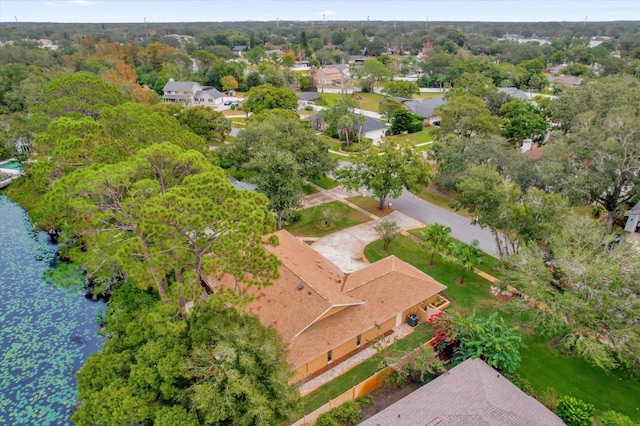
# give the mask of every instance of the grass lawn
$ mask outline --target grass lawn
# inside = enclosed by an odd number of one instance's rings
[[[331,178],[326,176],[323,177],[318,179],[315,179],[310,181],[317,185],[326,190],[329,190],[339,185],[339,182],[338,182]]]
[[[234,167],[230,167],[232,168],[226,169],[227,174],[232,176],[239,180],[246,181],[256,173],[252,171],[240,170]]]
[[[477,266],[477,268],[497,278],[502,278],[501,265],[501,261],[495,257],[485,254],[483,264]],[[409,231],[409,233],[415,236],[424,240],[421,235],[425,228],[420,228]]]
[[[423,130],[415,133],[396,135],[387,137],[386,140],[406,141],[413,145],[421,144],[431,142],[435,139],[435,134],[436,130],[434,126],[430,126],[423,128]]]
[[[450,195],[444,193],[438,190],[434,184],[429,184],[429,186],[425,186],[421,187],[419,191],[412,192],[413,194],[426,201],[445,209],[456,213],[469,218],[472,216],[465,210],[461,210],[457,211],[450,206],[453,199]]]
[[[309,413],[323,405],[329,401],[345,392],[374,374],[378,371],[383,368],[382,362],[383,356],[381,352],[372,357],[355,367],[347,373],[340,376],[307,395],[303,399],[304,413]],[[402,339],[398,340],[384,351],[395,351],[401,353],[405,353],[418,347],[419,345],[428,341],[435,335],[429,324],[422,323],[415,328],[414,332]]]
[[[586,362],[583,358],[565,356],[559,353],[548,344],[549,339],[530,334],[530,330],[526,330],[523,339],[528,347],[521,350],[522,360],[517,373],[530,383],[539,398],[553,391],[557,396],[570,395],[581,399],[594,405],[599,412],[612,409],[629,416],[636,421],[640,421],[640,402],[637,397],[640,393],[640,381],[617,373],[609,373]],[[460,272],[460,266],[446,262],[437,254],[434,267],[425,266],[429,256],[418,244],[404,236],[399,236],[391,243],[389,251],[383,253],[381,240],[374,242],[365,248],[365,256],[372,262],[392,254],[404,260],[448,286],[446,294],[452,301],[452,308],[467,314],[473,311],[486,315],[500,310],[507,323],[518,328],[518,317],[505,309],[508,305],[494,297],[489,293],[490,283],[474,274],[470,274],[465,279],[465,286],[456,285]],[[495,268],[496,263],[486,265]]]
[[[348,228],[368,221],[371,219],[358,211],[338,201],[333,201],[321,205],[301,210],[301,219],[285,227],[292,235],[300,237],[321,237],[343,229]],[[323,210],[329,208],[335,212],[337,219],[334,226],[330,229],[322,229],[318,227],[321,221],[321,214]]]
[[[318,190],[314,187],[308,184],[304,184],[302,187],[303,190],[305,195],[310,195],[318,192]]]
[[[446,93],[438,92],[421,92],[417,95],[415,95],[416,98],[421,99],[427,99],[443,97]]]
[[[595,405],[598,411],[615,410],[629,416],[637,422],[640,422],[640,381],[632,380],[621,374],[609,373],[588,363],[582,357],[571,357],[560,354],[549,346],[548,339],[537,335],[523,336],[527,348],[521,351],[522,355],[522,360],[517,372],[522,377],[528,380],[540,398],[552,392],[557,396],[570,395],[591,403]]]
[[[386,205],[383,210],[379,210],[378,207],[379,203],[376,199],[369,197],[357,196],[347,198],[347,200],[369,212],[379,217],[384,217],[396,210]]]
[[[361,109],[376,112],[378,113],[379,101],[385,98],[385,96],[379,94],[373,93],[360,93],[355,94],[356,97],[360,96],[361,100],[358,100]],[[321,95],[326,102],[328,107],[335,106],[337,102],[343,95],[336,93],[325,93]]]

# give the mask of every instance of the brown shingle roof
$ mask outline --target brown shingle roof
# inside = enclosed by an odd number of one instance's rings
[[[249,306],[249,312],[258,316],[265,325],[273,325],[289,345],[291,362],[297,367],[348,341],[408,308],[415,305],[447,288],[420,271],[393,256],[384,259],[349,275],[344,274],[333,264],[313,249],[282,229],[276,233],[280,241],[279,246],[265,246],[270,252],[279,257],[282,262],[279,278],[270,287],[248,290],[256,298]]]
[[[281,243],[277,246],[265,246],[267,250],[278,257],[282,262],[280,269],[280,278],[274,282],[272,286],[257,290],[253,289],[248,292],[256,298],[250,305],[249,311],[259,316],[265,324],[274,326],[282,336],[286,343],[312,324],[334,306],[338,306],[359,304],[363,302],[340,292],[344,279],[344,274],[335,266],[310,247],[284,230],[276,233]]]
[[[429,425],[475,425],[510,426],[557,426],[564,425],[561,419],[532,397],[527,395],[483,361],[479,359],[469,359],[372,417],[362,422],[361,426],[391,425],[398,426]]]
[[[362,305],[347,308],[314,324],[290,342],[291,361],[297,366],[305,363],[350,340],[399,313],[421,302],[446,289],[446,287],[412,266],[402,261],[394,256],[390,256],[352,274],[347,277],[345,294],[367,302]]]

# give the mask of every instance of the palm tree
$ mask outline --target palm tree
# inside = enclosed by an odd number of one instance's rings
[[[473,240],[472,244],[467,244],[459,242],[454,242],[450,243],[449,250],[450,258],[462,266],[462,274],[459,283],[464,285],[464,279],[466,271],[473,271],[475,267],[483,263],[484,261],[484,253],[478,248],[479,240]]]
[[[436,251],[446,252],[450,244],[451,240],[450,233],[452,228],[436,223],[429,225],[419,234],[424,241],[422,245],[432,250],[428,266],[434,266],[434,258]]]

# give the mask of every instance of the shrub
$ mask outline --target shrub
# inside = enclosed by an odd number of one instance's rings
[[[374,404],[374,399],[372,395],[368,394],[360,397],[355,400],[356,403],[362,408],[364,408],[370,406]]]
[[[357,424],[361,418],[362,414],[361,407],[355,402],[346,402],[332,411],[334,412],[332,417],[340,423],[348,426]]]
[[[515,373],[506,373],[506,372],[502,374],[521,390],[532,397],[536,398],[536,394],[535,389],[531,385],[528,380],[524,379],[519,375]]]
[[[558,399],[556,414],[569,426],[592,426],[593,415],[595,408],[594,406],[579,399],[569,396],[563,396]]]
[[[295,210],[285,210],[282,214],[282,220],[290,224],[296,222],[300,220],[302,216],[302,212]]]
[[[357,424],[360,420],[362,416],[361,406],[356,402],[346,402],[340,406],[327,412],[319,416],[316,425],[319,426],[338,426],[342,425],[351,426]]]
[[[596,424],[600,426],[635,426],[636,424],[632,419],[625,415],[615,411],[611,410],[605,412],[598,416],[597,415]]]
[[[362,138],[359,142],[352,142],[352,143],[348,145],[344,144],[341,145],[341,150],[345,152],[360,152],[364,151],[369,148],[372,144],[372,143],[371,139],[366,138]]]
[[[433,349],[430,345],[423,345],[406,355],[393,353],[386,355],[384,361],[386,365],[391,366],[396,370],[397,374],[390,376],[389,382],[399,386],[403,385],[410,381],[419,385],[423,385],[429,382],[446,371],[445,363],[438,359]]]
[[[324,413],[319,416],[316,423],[316,426],[340,426],[338,422],[332,418],[331,410],[330,412]]]
[[[417,120],[411,122],[408,127],[408,133],[415,133],[420,131],[424,128],[423,127],[422,121],[417,121]]]

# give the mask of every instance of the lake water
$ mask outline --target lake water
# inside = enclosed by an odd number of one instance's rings
[[[104,338],[98,335],[97,319],[104,310],[104,304],[88,301],[83,292],[63,289],[47,284],[42,275],[55,258],[55,246],[51,245],[46,233],[35,232],[26,211],[0,194],[0,425],[62,425],[71,424],[69,419],[77,397],[75,374],[89,355],[101,348]]]

